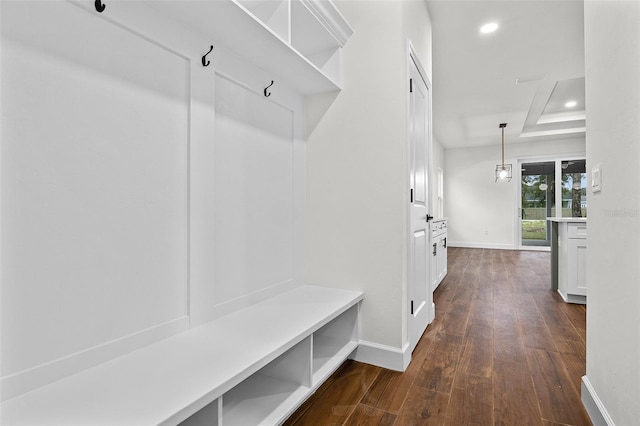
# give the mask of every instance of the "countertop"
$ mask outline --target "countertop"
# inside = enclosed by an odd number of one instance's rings
[[[588,218],[584,217],[548,217],[546,218],[548,221],[555,222],[567,222],[582,223],[586,223]]]

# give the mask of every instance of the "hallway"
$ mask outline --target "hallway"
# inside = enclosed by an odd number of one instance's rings
[[[591,425],[580,399],[581,378],[585,373],[586,310],[584,306],[563,303],[560,297],[549,289],[549,252],[449,248],[448,274],[434,294],[436,317],[423,336],[413,354],[413,359],[405,374],[349,360],[287,420],[287,425],[416,425],[422,424],[447,425]]]

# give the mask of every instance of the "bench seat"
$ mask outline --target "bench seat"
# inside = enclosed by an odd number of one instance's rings
[[[357,327],[358,303],[363,297],[362,292],[304,285],[107,362],[3,402],[1,408],[2,424],[13,425],[144,425],[188,423],[207,412],[218,419],[208,419],[209,424],[278,424],[293,412],[358,346]]]

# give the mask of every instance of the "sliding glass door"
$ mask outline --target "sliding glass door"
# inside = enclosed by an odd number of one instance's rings
[[[550,246],[551,235],[546,218],[558,216],[567,217],[586,217],[586,162],[584,158],[574,159],[555,159],[543,161],[518,161],[520,179],[517,233],[521,247],[546,247]]]
[[[521,205],[520,212],[521,246],[550,246],[550,236],[546,218],[556,215],[555,192],[555,161],[550,162],[542,162],[522,163],[521,168]]]

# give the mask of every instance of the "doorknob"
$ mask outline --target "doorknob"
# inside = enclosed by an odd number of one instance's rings
[[[432,220],[433,218],[434,217],[428,214],[426,216],[426,221],[428,222]]]

